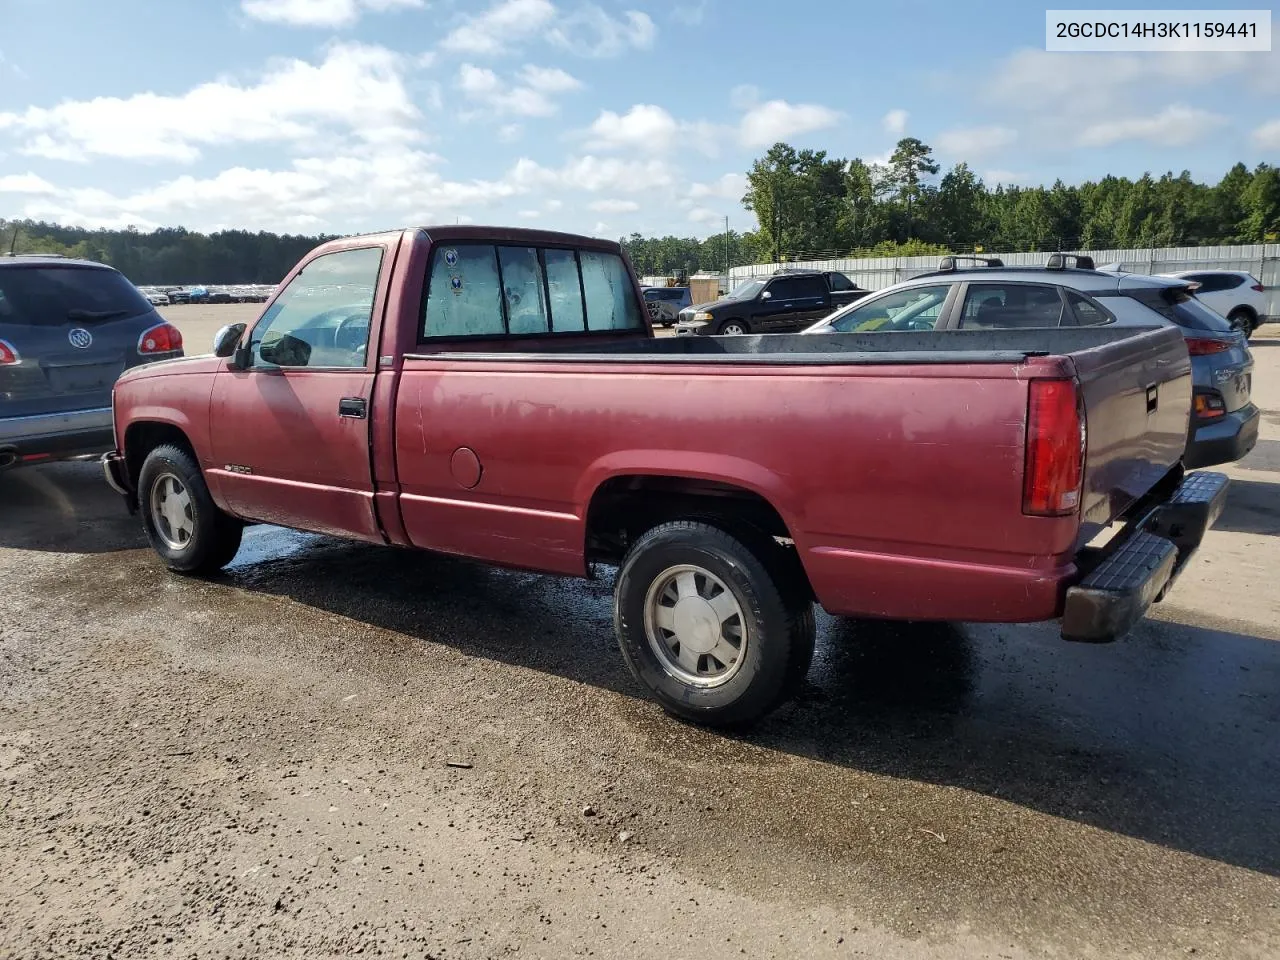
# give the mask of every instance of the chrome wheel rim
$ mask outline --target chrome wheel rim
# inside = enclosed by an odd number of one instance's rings
[[[647,640],[664,671],[684,683],[704,688],[722,685],[732,679],[742,667],[750,638],[745,616],[737,598],[723,581],[705,568],[686,564],[667,568],[654,578],[646,594],[644,608],[644,623]]]
[[[744,335],[745,331],[739,324],[727,324],[723,331],[724,335]]]
[[[179,478],[169,472],[157,477],[153,483],[149,499],[151,516],[157,535],[166,546],[173,550],[183,550],[189,545],[194,535],[195,527],[190,493]]]

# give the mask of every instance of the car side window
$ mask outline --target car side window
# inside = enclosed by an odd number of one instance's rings
[[[774,301],[789,301],[801,296],[798,280],[794,278],[776,279],[769,283],[767,289],[771,295],[770,299]]]
[[[978,283],[969,285],[961,314],[960,327],[967,329],[1052,328],[1061,326],[1064,309],[1063,299],[1055,287],[1023,284]]]
[[[578,255],[584,294],[588,331],[638,329],[644,326],[644,316],[636,300],[630,275],[622,259],[618,255],[602,252],[581,250]]]
[[[830,287],[831,291],[850,291],[856,288],[854,285],[843,273],[834,272],[827,275],[829,277]]]
[[[797,278],[798,292],[796,297],[808,299],[821,299],[827,292],[826,281],[819,276]]]
[[[1098,305],[1076,292],[1068,290],[1065,293],[1076,324],[1082,326],[1100,325],[1111,322],[1113,318]]]
[[[252,365],[260,367],[303,367],[358,368],[365,367],[374,298],[384,249],[380,246],[345,250],[323,255],[307,263],[279,295],[254,329],[251,337]]]
[[[836,318],[830,326],[834,332],[912,331],[935,329],[950,290],[948,283],[905,288],[860,302],[857,306]]]

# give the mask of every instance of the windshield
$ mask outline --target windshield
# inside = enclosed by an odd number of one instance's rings
[[[150,304],[126,278],[115,270],[66,266],[25,266],[0,270],[0,323],[30,326],[61,325],[68,322],[90,322],[144,314],[151,310]]]
[[[749,299],[755,296],[764,288],[767,281],[756,279],[743,282],[733,289],[729,296],[733,299]]]

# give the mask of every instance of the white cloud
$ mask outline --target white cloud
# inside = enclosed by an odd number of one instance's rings
[[[457,85],[468,98],[497,112],[534,117],[545,117],[554,114],[558,108],[549,94],[576,89],[582,85],[577,80],[562,70],[526,66],[518,75],[524,84],[505,84],[494,71],[465,63],[459,69]]]
[[[673,19],[687,26],[699,26],[705,21],[708,0],[700,0],[696,3],[677,5],[672,12]]]
[[[625,11],[622,18],[615,18],[594,4],[586,4],[558,22],[546,35],[550,42],[578,55],[597,58],[617,56],[629,49],[650,49],[656,37],[656,25],[647,14],[634,10]]]
[[[1225,124],[1225,118],[1205,110],[1173,104],[1154,116],[1149,114],[1103,121],[1087,126],[1080,134],[1078,142],[1082,146],[1103,147],[1130,140],[1144,141],[1160,146],[1183,146],[1200,140],[1208,129]]]
[[[441,43],[442,48],[455,52],[482,55],[492,55],[500,53],[509,47],[536,34],[556,16],[556,7],[548,0],[501,0],[489,8],[450,32]]]
[[[669,149],[679,132],[679,125],[669,112],[659,106],[647,104],[636,104],[623,116],[608,110],[603,111],[591,125],[588,131],[588,146],[594,149],[643,149],[657,152]]]
[[[988,187],[993,188],[999,184],[1017,184],[1029,182],[1031,178],[1028,174],[1002,169],[993,169],[982,172],[982,179]]]
[[[1265,149],[1280,150],[1280,119],[1264,123],[1253,131],[1252,136],[1254,143]]]
[[[882,125],[886,132],[894,136],[902,136],[905,132],[907,122],[909,115],[906,110],[898,108],[890,110],[882,119]]]
[[[603,237],[608,235],[610,231],[610,224],[603,221],[597,221],[590,234],[597,237]]]
[[[552,212],[559,211],[563,206],[563,201],[556,199],[549,199],[544,204],[545,211]]]
[[[57,193],[57,188],[50,182],[32,173],[0,176],[0,193],[10,193],[36,195]]]
[[[128,98],[101,97],[85,101],[65,101],[52,108],[30,107],[21,113],[0,113],[0,130],[24,139],[19,149],[24,154],[64,160],[83,160],[95,155],[137,160],[195,161],[205,146],[251,142],[310,142],[347,133],[367,143],[405,142],[421,138],[420,114],[403,84],[403,58],[386,48],[350,43],[331,46],[318,66],[299,60],[280,61],[255,84],[246,86],[225,80],[203,84],[175,97],[143,92]]]
[[[523,133],[523,126],[518,123],[510,123],[500,127],[497,134],[499,141],[506,143],[511,143],[519,140]]]
[[[705,207],[694,207],[688,214],[688,219],[693,222],[706,224],[723,222],[723,214]]]
[[[1010,128],[1001,126],[984,126],[980,127],[954,129],[939,133],[936,138],[937,147],[941,152],[955,156],[964,161],[982,157],[1003,150],[1017,141],[1018,135],[1016,131]]]
[[[595,212],[611,214],[634,212],[640,209],[640,204],[634,201],[617,199],[604,199],[588,204],[588,209]]]
[[[670,187],[676,180],[675,172],[664,160],[656,159],[644,161],[626,160],[587,155],[568,160],[561,168],[547,167],[527,158],[521,158],[509,174],[510,181],[524,189],[565,188],[583,190],[590,192],[635,193],[662,187]]]
[[[746,191],[748,184],[747,179],[744,175],[737,173],[726,173],[717,180],[709,184],[703,183],[695,183],[691,185],[688,194],[690,198],[696,199],[713,197],[737,202],[741,200]]]
[[[248,17],[265,22],[307,27],[336,28],[350,26],[358,20],[364,10],[377,12],[400,9],[422,8],[426,5],[425,0],[241,0],[241,10]]]
[[[518,211],[517,216],[523,219],[538,219],[543,215],[541,211],[534,209],[526,209]]]
[[[772,100],[751,108],[742,118],[739,128],[739,136],[743,146],[752,147],[768,146],[796,135],[832,126],[838,122],[841,116],[838,112],[823,106],[811,104],[791,104],[783,100]]]

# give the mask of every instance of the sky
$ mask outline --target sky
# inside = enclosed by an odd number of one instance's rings
[[[902,135],[923,139],[944,167],[965,160],[988,184],[1065,182],[1172,170],[1215,182],[1235,161],[1280,163],[1280,53],[1045,53],[1045,7],[1003,0],[972,4],[829,0],[174,0],[0,0],[0,219],[30,218],[94,227],[244,229],[343,234],[447,221],[526,225],[613,237],[629,234],[699,236],[756,226],[741,202],[750,163],[777,141],[882,162]]]

